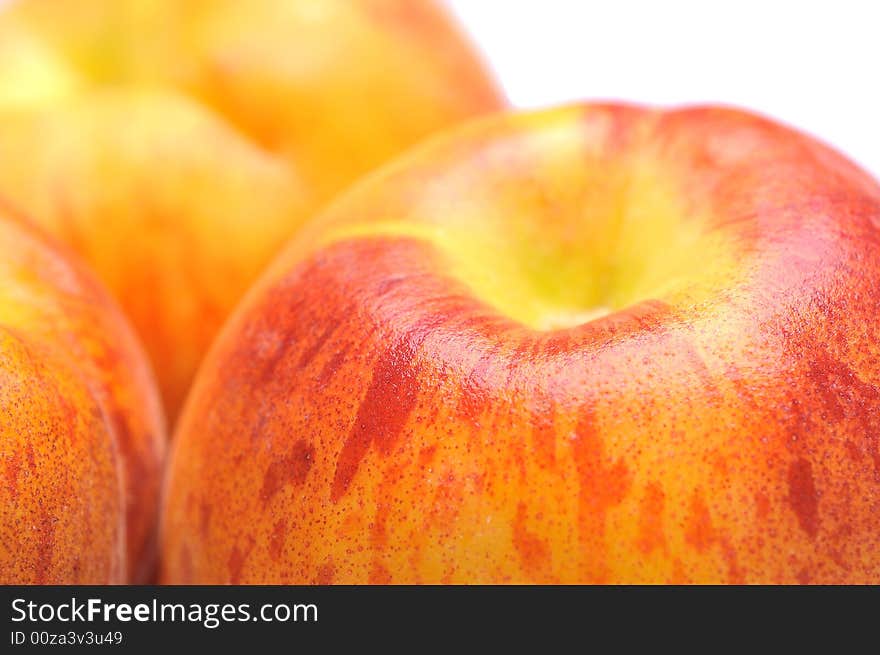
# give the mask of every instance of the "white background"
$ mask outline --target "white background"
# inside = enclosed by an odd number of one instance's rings
[[[791,2],[776,0],[685,1],[585,0],[447,0],[496,72],[511,101],[519,107],[538,107],[579,99],[621,99],[652,104],[721,103],[751,108],[807,131],[838,148],[880,177],[880,0],[838,0]]]

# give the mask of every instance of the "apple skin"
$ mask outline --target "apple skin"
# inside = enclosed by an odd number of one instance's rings
[[[162,581],[176,583],[879,583],[880,570],[880,188],[866,173],[812,138],[747,112],[712,107],[659,110],[621,105],[587,105],[481,120],[433,140],[354,187],[299,233],[237,308],[205,360],[180,420],[170,459],[160,531]]]
[[[88,262],[118,300],[140,336],[159,379],[170,422],[174,418],[205,350],[231,309],[278,247],[295,228],[305,208],[299,186],[284,162],[245,139],[213,113],[184,96],[168,93],[107,90],[67,99],[42,108],[0,116],[0,192]]]
[[[99,283],[67,253],[51,244],[36,229],[5,210],[0,211],[0,353],[0,559],[0,584],[95,584],[145,582],[155,572],[156,534],[160,479],[167,440],[158,392],[146,357],[117,305]]]
[[[158,376],[166,412],[173,423],[200,360],[228,313],[282,244],[308,215],[351,181],[432,132],[502,106],[502,100],[476,54],[438,4],[405,0],[216,0],[195,2],[123,0],[22,0],[0,16],[0,196],[80,254],[114,293],[142,338]]]

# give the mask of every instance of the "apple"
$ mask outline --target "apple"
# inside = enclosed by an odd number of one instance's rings
[[[216,0],[198,2],[119,0],[22,0],[0,15],[0,196],[78,252],[107,284],[133,322],[155,367],[169,420],[174,420],[202,355],[236,302],[279,248],[305,218],[348,183],[431,132],[501,106],[501,98],[477,56],[445,12],[432,2],[404,0]]]
[[[154,573],[159,488],[166,438],[159,395],[146,357],[118,306],[93,276],[31,226],[2,207],[0,211],[0,373],[0,584],[101,584],[145,581]]]
[[[299,232],[234,312],[204,362],[181,418],[170,457],[160,529],[161,580],[175,583],[879,583],[880,570],[880,186],[845,158],[804,134],[743,111],[710,107],[664,110],[608,103],[489,117],[432,140],[351,189]]]

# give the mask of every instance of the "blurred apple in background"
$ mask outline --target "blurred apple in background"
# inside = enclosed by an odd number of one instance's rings
[[[80,0],[20,0],[0,13],[0,196],[80,253],[112,290],[135,325],[154,364],[170,421],[175,417],[203,353],[233,305],[281,244],[317,206],[358,176],[437,129],[500,107],[502,102],[482,64],[440,4],[421,0],[187,0]]]
[[[121,310],[93,276],[64,251],[52,245],[32,227],[0,207],[0,365],[0,584],[93,584],[145,582],[155,570],[155,532],[159,485],[166,441],[159,397],[147,360]]]
[[[880,189],[867,173],[808,136],[748,113],[711,107],[661,111],[623,105],[583,105],[481,120],[432,141],[358,184],[299,233],[228,322],[200,370],[174,440],[161,528],[162,580],[174,583],[491,583],[522,582],[633,583],[833,583],[880,582]]]

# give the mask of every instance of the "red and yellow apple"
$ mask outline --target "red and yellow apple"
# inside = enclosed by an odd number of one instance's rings
[[[116,303],[89,273],[30,226],[3,209],[0,213],[0,368],[0,584],[91,584],[143,582],[154,572],[159,484],[166,440],[159,396],[147,359]]]
[[[361,182],[300,231],[234,313],[206,359],[181,417],[170,461],[160,534],[163,581],[176,583],[701,583],[880,582],[880,192],[877,182],[837,153],[803,134],[744,112],[718,108],[660,110],[618,105],[587,105],[480,120],[428,143]]]
[[[444,11],[428,0],[77,0],[20,0],[0,16],[0,195],[81,254],[114,293],[141,336],[154,365],[169,418],[173,421],[204,351],[241,295],[302,220],[349,182],[435,130],[499,107],[502,101],[477,57]]]

